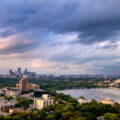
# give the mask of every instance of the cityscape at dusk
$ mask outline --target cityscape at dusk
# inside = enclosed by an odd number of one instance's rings
[[[120,0],[0,0],[0,120],[120,120]]]

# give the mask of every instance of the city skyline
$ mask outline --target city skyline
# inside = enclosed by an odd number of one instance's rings
[[[43,1],[39,0],[30,0],[32,1],[24,0],[13,0],[11,1],[7,0],[5,1],[0,1],[0,64],[0,73],[6,73],[10,69],[15,70],[19,65],[22,69],[27,68],[31,71],[37,72],[39,74],[48,74],[52,73],[65,74],[103,74],[120,75],[120,25],[120,1],[118,0],[115,1],[111,0],[90,0],[70,0],[62,1],[53,0],[51,1],[47,0]]]
[[[83,73],[75,74],[71,73],[73,74],[69,73],[71,74],[59,73],[55,72],[43,73],[37,73],[36,71],[32,71],[28,68],[24,68],[18,67],[16,68],[12,69],[14,68],[10,68],[4,73],[0,73],[0,75],[6,75],[13,76],[19,74],[21,74],[23,78],[23,76],[28,74],[32,75],[30,74],[37,75],[56,75],[54,76],[59,75],[72,75],[75,76],[73,75],[78,76],[84,75],[83,76],[89,75],[92,76],[119,76],[120,74],[114,74],[116,75],[108,73],[101,74],[97,74]]]

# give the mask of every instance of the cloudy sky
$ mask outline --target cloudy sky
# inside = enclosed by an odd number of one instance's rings
[[[120,0],[0,0],[0,73],[6,73],[10,67],[14,70],[18,67],[27,68],[32,71],[36,71],[38,73],[48,73],[69,74],[114,74],[120,74]]]

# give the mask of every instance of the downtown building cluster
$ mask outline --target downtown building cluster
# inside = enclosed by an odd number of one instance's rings
[[[37,76],[36,72],[31,72],[27,70],[27,68],[25,68],[25,69],[22,73],[22,69],[21,68],[17,68],[17,69],[18,70],[14,71],[11,69],[9,69],[8,77],[13,78],[23,78],[21,77],[26,76],[28,78],[36,78]],[[6,77],[7,77],[7,76],[6,75]]]
[[[65,79],[63,78],[68,79],[70,78],[75,79],[81,78],[86,79],[92,78],[103,79],[108,80],[120,78],[120,76],[118,75],[113,76],[115,75],[112,76],[108,75],[96,75],[84,74],[76,75],[72,74],[74,75],[70,74],[72,75],[68,74],[70,75],[66,74],[56,74],[56,72],[53,74],[38,74],[35,72],[33,72],[29,71],[26,67],[23,71],[22,68],[18,67],[15,71],[13,69],[9,69],[9,70],[6,74],[4,73],[5,74],[0,74],[0,78],[19,78],[19,79],[25,76],[29,79],[36,78],[45,78],[43,79],[52,78],[61,78]]]

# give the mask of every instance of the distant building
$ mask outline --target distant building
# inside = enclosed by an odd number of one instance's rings
[[[86,99],[80,99],[80,98],[77,100],[79,103],[80,104],[88,103],[91,102]]]
[[[114,105],[114,101],[110,99],[102,99],[98,102],[104,103],[102,104],[107,104]]]
[[[17,90],[7,90],[6,92],[6,96],[11,96],[15,97],[20,95],[21,93],[21,91]]]
[[[16,112],[28,112],[28,111],[33,109],[33,108],[32,104],[30,108],[30,105],[28,109],[26,109],[26,110],[20,107],[19,108],[15,108],[9,109],[9,112],[10,114]]]
[[[25,68],[24,73],[24,75],[27,75],[27,71],[28,73],[27,68]]]
[[[21,74],[22,72],[21,73],[21,68],[19,68],[18,67],[17,72]]]
[[[9,72],[9,76],[12,76],[12,69],[10,69]]]
[[[38,90],[39,89],[39,85],[33,84],[28,84],[28,90]]]
[[[10,101],[4,100],[0,100],[0,110],[1,112],[5,112],[9,113],[9,109],[11,109],[15,108],[16,102],[17,101]]]
[[[12,69],[9,69],[9,77],[15,76],[14,75],[14,71],[13,73]]]
[[[9,111],[10,114],[16,112],[25,112],[24,109],[20,108],[10,108]]]
[[[113,83],[117,84],[120,84],[120,79],[118,79]]]
[[[54,99],[48,96],[48,94],[42,94],[44,95],[40,98],[35,98],[34,101],[34,108],[37,109],[41,109],[39,110],[46,108],[48,106],[53,105]]]

